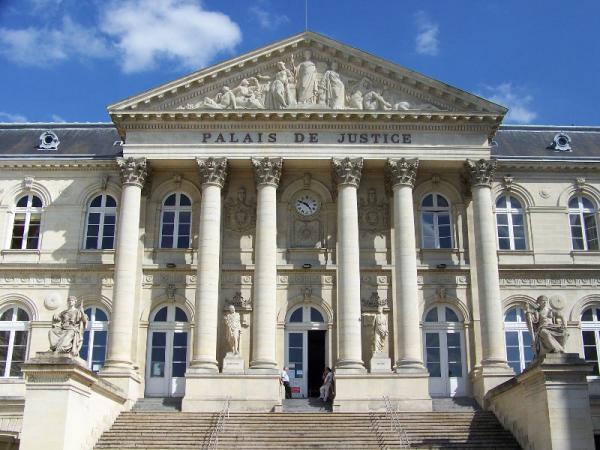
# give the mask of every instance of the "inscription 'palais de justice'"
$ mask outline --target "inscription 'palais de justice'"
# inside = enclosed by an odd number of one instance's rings
[[[201,142],[207,144],[260,144],[265,143],[269,144],[282,143],[288,144],[292,143],[297,144],[370,144],[412,144],[412,134],[390,133],[308,133],[295,132],[291,133],[263,132],[234,132],[218,133],[206,132],[202,134]]]

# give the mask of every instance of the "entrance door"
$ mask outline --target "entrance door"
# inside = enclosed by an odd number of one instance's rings
[[[289,369],[290,384],[292,389],[292,398],[318,397],[322,374],[326,363],[326,325],[321,312],[314,307],[305,305],[297,308],[290,313],[286,326],[286,338],[285,342],[286,354],[285,364]]]
[[[443,306],[437,306],[430,310],[426,315],[424,329],[424,339],[425,353],[424,357],[429,373],[429,389],[432,396],[444,397],[461,396],[466,394],[465,369],[465,359],[463,349],[463,332],[457,314],[450,308]]]
[[[182,309],[172,304],[161,308],[154,313],[149,327],[146,378],[146,397],[180,397],[184,395],[185,381],[185,374],[187,366],[188,340],[188,317]]]

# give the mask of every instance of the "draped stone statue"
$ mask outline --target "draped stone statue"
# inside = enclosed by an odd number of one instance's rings
[[[312,104],[316,103],[317,84],[317,69],[315,63],[310,60],[312,55],[311,51],[307,50],[303,53],[304,57],[304,61],[299,64],[296,68],[296,81],[297,103],[302,104]]]
[[[244,78],[236,88],[232,89],[235,99],[235,108],[250,109],[262,109],[264,107],[261,101],[262,89],[258,79],[254,77],[247,78],[249,79]]]
[[[565,345],[568,335],[566,328],[564,319],[558,310],[552,307],[547,296],[542,295],[537,298],[537,305],[529,308],[526,314],[527,323],[533,339],[532,345],[537,359],[548,353],[565,353]]]
[[[265,108],[275,110],[280,109],[284,109],[288,107],[289,101],[287,94],[288,78],[287,71],[280,71],[276,73],[275,78],[271,83],[267,92],[265,102]]]
[[[235,95],[232,91],[228,86],[224,86],[221,91],[221,92],[216,95],[214,99],[207,97],[204,100],[202,104],[196,105],[190,105],[193,106],[189,109],[194,109],[203,106],[210,109],[237,109],[237,103]]]
[[[373,353],[383,353],[385,344],[385,340],[388,335],[388,323],[387,316],[383,312],[384,307],[382,305],[378,305],[377,313],[374,317],[373,326],[373,336],[372,349]]]
[[[340,77],[339,73],[337,71],[337,62],[333,61],[331,64],[331,69],[327,70],[324,74],[320,84],[321,85],[320,92],[323,97],[324,95],[323,102],[327,107],[334,109],[343,109],[345,106],[345,87],[343,82]]]
[[[232,353],[236,355],[240,354],[241,326],[240,315],[236,311],[233,305],[230,304],[224,315],[225,330],[228,353]]]
[[[56,353],[68,354],[72,356],[78,356],[83,344],[83,334],[88,322],[88,318],[83,310],[81,302],[78,302],[75,296],[69,296],[67,300],[68,308],[58,314],[53,315],[53,325],[48,335],[50,344],[50,350]]]

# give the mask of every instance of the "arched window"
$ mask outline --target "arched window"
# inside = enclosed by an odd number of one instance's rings
[[[23,309],[17,306],[10,306],[0,312],[0,377],[16,377],[21,376],[21,365],[25,360],[27,355],[28,335],[30,317],[28,313]]]
[[[85,360],[92,371],[98,371],[103,367],[106,356],[108,328],[108,317],[105,311],[96,307],[86,308],[85,312],[89,319],[84,335],[84,339],[80,354],[81,358]]]
[[[584,196],[578,195],[571,198],[569,202],[569,217],[572,241],[572,246],[573,250],[599,250],[598,236],[598,232],[596,220],[596,210],[592,201]]]
[[[452,246],[450,214],[450,205],[446,198],[439,194],[429,194],[421,201],[422,248],[442,249],[451,248]]]
[[[506,312],[504,321],[507,357],[509,366],[518,374],[522,372],[533,359],[533,353],[531,345],[531,335],[528,329],[523,308],[517,306],[511,308]]]
[[[88,209],[85,242],[85,249],[113,249],[115,236],[116,224],[116,200],[111,196],[106,194],[102,194],[95,197],[90,203]]]
[[[190,248],[192,204],[190,198],[182,193],[174,193],[167,196],[162,205],[161,222],[161,231],[160,248]]]
[[[588,362],[593,364],[593,375],[599,375],[599,361],[598,356],[600,353],[600,306],[593,306],[584,310],[581,317],[581,324],[583,344],[584,354],[584,359]]]
[[[496,205],[496,214],[498,245],[498,249],[503,250],[526,250],[524,220],[524,216],[521,203],[516,197],[505,194],[497,198]]]
[[[28,194],[20,198],[16,204],[11,243],[11,249],[39,249],[39,244],[42,209],[43,205],[40,198],[32,194]]]
[[[464,344],[464,325],[456,311],[447,305],[436,305],[424,313],[423,331],[424,335],[424,357],[430,378],[429,383],[431,396],[449,396],[464,395],[466,391],[465,373],[465,358],[463,350]]]

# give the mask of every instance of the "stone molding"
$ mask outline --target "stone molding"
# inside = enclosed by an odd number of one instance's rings
[[[481,159],[476,161],[467,159],[465,164],[469,177],[471,187],[481,186],[486,187],[491,187],[491,184],[494,178],[497,164],[496,160],[489,160]]]
[[[118,157],[116,160],[120,170],[121,181],[123,185],[134,185],[143,188],[146,181],[149,176],[149,170],[146,158],[135,158],[131,157],[123,158]]]
[[[402,158],[397,160],[388,159],[385,166],[385,176],[386,182],[390,188],[400,185],[409,186],[411,189],[414,188],[417,170],[419,165],[419,159],[413,159],[407,160],[406,158]]]
[[[279,157],[273,158],[263,157],[265,158],[251,158],[255,179],[256,185],[269,185],[278,187],[282,171],[283,159]]]
[[[224,187],[228,173],[228,163],[227,158],[218,158],[210,157],[208,158],[196,158],[202,186],[203,185],[215,185],[222,189]]]
[[[351,158],[347,157],[342,159],[332,158],[332,172],[334,181],[338,185],[348,184],[358,188],[361,179],[363,164],[363,158]]]

